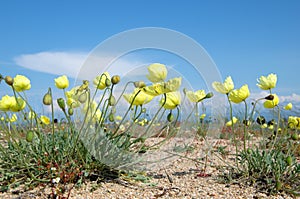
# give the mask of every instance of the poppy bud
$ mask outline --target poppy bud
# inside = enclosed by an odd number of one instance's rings
[[[63,98],[59,98],[58,100],[57,98],[57,102],[59,106],[62,110],[65,110],[65,102]]]
[[[293,133],[291,137],[293,141],[294,139],[295,141],[299,139],[299,137],[298,133]]]
[[[6,76],[5,79],[5,81],[8,85],[12,86],[13,84],[13,78],[10,76]]]
[[[275,120],[273,119],[271,120],[267,123],[269,127],[270,126],[275,124]]]
[[[167,117],[167,120],[170,122],[172,122],[174,118],[173,114],[170,112]]]
[[[111,83],[110,79],[106,78],[105,83],[106,87],[108,87],[112,84]]]
[[[213,94],[214,93],[210,92],[206,94],[205,98],[207,99],[213,97]]]
[[[109,103],[108,101],[109,106],[114,106],[116,103],[115,97],[112,95],[109,99]]]
[[[80,94],[78,98],[78,101],[81,103],[85,103],[87,99],[87,94],[85,91],[84,93]]]
[[[68,110],[68,113],[70,116],[73,115],[74,111],[73,112],[73,108],[70,107]]]
[[[111,79],[112,84],[118,84],[120,81],[120,76],[118,75],[114,75]]]
[[[264,98],[267,100],[273,100],[274,99],[274,95],[268,95],[268,96]]]
[[[259,116],[258,118],[257,116],[256,122],[261,125],[265,124],[266,122],[265,118],[263,116]]]
[[[291,166],[293,162],[293,160],[291,156],[288,156],[286,159],[286,163],[289,165],[287,166]]]
[[[109,121],[112,122],[114,122],[114,114],[112,113],[110,113],[109,117]]]
[[[137,88],[142,88],[146,86],[145,82],[141,81],[136,81],[135,83],[134,81],[134,86]]]
[[[26,135],[26,141],[28,142],[32,142],[32,141],[34,137],[34,132],[32,131],[28,131]]]
[[[243,124],[247,126],[251,126],[249,125],[251,124],[249,120],[243,120]]]
[[[46,93],[43,98],[43,104],[46,105],[51,105],[52,103],[52,96],[48,93]]]

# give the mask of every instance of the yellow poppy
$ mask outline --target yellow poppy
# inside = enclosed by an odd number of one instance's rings
[[[247,98],[248,98],[250,94],[249,89],[247,84],[243,85],[240,89],[236,89],[230,92],[229,97],[230,101],[234,102],[235,103],[239,103],[243,101]]]
[[[142,88],[145,93],[149,95],[156,96],[160,95],[164,93],[173,92],[178,90],[181,84],[181,82],[182,78],[180,77],[176,78],[173,78],[166,82],[156,83],[152,85],[148,86]]]
[[[61,76],[59,77],[54,79],[55,83],[55,86],[60,89],[64,89],[69,87],[69,81],[66,75]]]
[[[160,100],[160,104],[166,109],[173,109],[177,107],[181,102],[181,97],[180,92],[176,91],[177,92],[172,92],[166,93],[166,97],[164,99],[164,97]]]
[[[105,89],[108,85],[106,84],[110,83],[110,80],[111,78],[108,72],[104,72],[103,74],[96,77],[93,81],[94,84],[96,88],[100,89],[101,90]]]
[[[206,94],[204,90],[199,90],[195,92],[191,91],[186,91],[186,95],[188,99],[192,102],[200,102],[202,100],[206,98]]]
[[[16,75],[16,77],[14,77],[13,83],[13,87],[16,91],[21,92],[19,91],[29,90],[31,87],[30,80],[26,77],[22,75]]]
[[[42,115],[40,118],[41,122],[44,124],[49,125],[50,123],[50,118],[49,118],[46,116]]]
[[[265,108],[273,108],[279,104],[279,98],[276,94],[272,94],[274,98],[272,99],[274,100],[266,100],[263,105],[264,105]]]
[[[218,82],[213,82],[212,85],[214,89],[218,92],[223,94],[227,94],[234,89],[234,84],[232,80],[231,76],[229,76],[225,79],[224,83]]]
[[[288,103],[284,108],[286,110],[291,110],[293,106],[292,103]]]
[[[167,69],[165,65],[159,63],[155,63],[148,66],[148,70],[149,74],[147,76],[148,79],[153,83],[161,82],[165,80],[167,75]]]
[[[227,122],[226,125],[227,126],[231,126],[237,122],[239,120],[235,117],[233,117],[233,119]]]
[[[267,76],[261,76],[257,81],[257,86],[263,90],[268,90],[276,87],[277,79],[277,75],[272,73]]]
[[[124,94],[123,96],[127,102],[133,105],[140,105],[145,104],[149,102],[153,99],[154,96],[150,95],[149,95],[145,92],[142,90],[138,88],[135,88],[133,93],[129,94]]]

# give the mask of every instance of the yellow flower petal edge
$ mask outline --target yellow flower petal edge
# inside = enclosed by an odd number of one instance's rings
[[[257,80],[258,83],[256,85],[263,90],[268,90],[276,87],[277,79],[277,75],[272,73],[267,76],[262,76],[258,79]]]
[[[265,108],[270,108],[268,109],[273,108],[279,104],[279,97],[275,94],[271,94],[274,96],[273,100],[266,100],[263,105]]]
[[[249,97],[250,93],[249,89],[247,84],[243,85],[240,89],[236,89],[230,92],[229,97],[230,101],[234,102],[235,103],[239,103],[245,100]]]
[[[166,93],[170,92],[174,92],[178,90],[181,84],[182,78],[180,77],[175,78],[171,79],[166,82],[156,83],[149,86],[144,87],[142,88],[145,93],[149,95],[156,96]]]
[[[204,90],[199,90],[195,92],[191,91],[187,91],[186,94],[187,98],[192,102],[197,103],[195,102],[199,102],[206,98],[206,94]]]
[[[148,66],[148,71],[150,73],[146,76],[152,83],[156,83],[161,82],[165,80],[167,75],[167,69],[165,65],[159,63],[155,63]]]
[[[181,102],[181,97],[180,92],[176,91],[177,92],[172,92],[166,93],[166,100],[164,97],[160,100],[160,104],[166,109],[173,109],[177,107]]]
[[[145,92],[142,90],[138,88],[136,88],[133,93],[129,94],[124,94],[123,96],[128,103],[134,105],[140,105],[149,103],[154,97],[153,95],[150,95]]]
[[[16,75],[14,78],[13,83],[13,87],[16,91],[20,92],[22,91],[29,90],[31,87],[30,80],[26,77],[22,75]]]
[[[69,87],[69,81],[66,75],[61,76],[59,77],[54,79],[55,83],[55,86],[60,89],[64,89]]]
[[[234,84],[232,80],[231,76],[229,76],[225,79],[224,83],[218,82],[216,82],[216,81],[212,83],[212,87],[218,92],[222,94],[227,94],[233,90],[234,88]]]

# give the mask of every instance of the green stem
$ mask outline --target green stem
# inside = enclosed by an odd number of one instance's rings
[[[147,128],[144,134],[142,135],[147,135],[148,132],[152,126],[153,123],[157,117],[159,113],[162,109],[165,104],[167,99],[166,100],[166,95],[164,92],[163,96],[164,94],[163,98],[164,96],[164,102],[163,103],[154,116]]]
[[[250,114],[249,121],[251,122],[255,121],[253,120],[254,114],[254,113],[257,103],[261,100],[265,99],[266,98],[262,98],[255,100],[255,102],[254,102],[252,110]]]
[[[280,126],[279,122],[280,124],[280,109],[277,105],[276,107],[278,108],[278,116],[276,129],[275,133],[276,131],[275,135],[275,139],[274,137],[273,143],[271,149],[272,151],[274,148],[275,144],[277,140],[278,134],[279,124]]]
[[[246,128],[248,124],[246,123],[248,123],[247,118],[248,107],[246,101],[244,100],[245,107],[245,111],[244,126],[244,151],[246,151],[246,137],[248,136],[247,133]]]
[[[135,99],[137,96],[141,91],[140,89],[135,95],[133,98],[129,107],[125,113],[125,114],[120,122],[118,126],[113,134],[114,135],[117,133],[120,127],[124,121],[126,117],[131,109],[135,100]]]
[[[52,125],[52,145],[53,143],[52,152],[53,154],[51,155],[54,155],[55,146],[54,142],[55,144],[55,138],[54,140],[55,136],[55,131],[54,116],[54,111],[53,100],[52,100],[51,105],[51,109]],[[51,97],[53,99],[51,88],[49,87],[48,91]]]
[[[233,111],[232,104],[229,98],[229,94],[230,93],[226,94],[230,108],[230,118],[232,122],[231,128],[233,136],[234,136],[234,140],[236,151],[236,156],[238,153],[238,149],[236,136],[234,130],[233,114]]]

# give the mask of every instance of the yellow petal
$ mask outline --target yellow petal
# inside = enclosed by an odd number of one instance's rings
[[[154,96],[150,95],[149,95],[142,90],[138,88],[136,88],[133,93],[129,94],[124,94],[123,96],[128,103],[134,105],[140,105],[148,103],[152,100]]]
[[[102,90],[107,87],[106,81],[107,82],[108,80],[109,82],[111,78],[108,72],[105,72],[101,75],[96,77],[93,81],[94,84],[96,88],[100,89],[101,90]]]
[[[266,100],[263,105],[264,105],[265,108],[273,108],[279,104],[279,97],[275,94],[271,94],[274,96],[273,100]]]
[[[148,79],[153,83],[161,82],[165,80],[167,75],[167,69],[165,65],[159,63],[155,63],[148,66],[148,70],[149,74],[147,76]]]
[[[21,91],[28,90],[31,88],[30,80],[26,77],[22,75],[16,75],[14,78],[13,85],[14,89],[19,92]]]
[[[177,92],[172,92],[166,93],[166,100],[165,102],[165,98],[162,98],[160,102],[161,106],[162,104],[165,109],[173,109],[177,107],[181,102],[181,97],[180,92],[176,91]]]
[[[47,125],[50,124],[50,118],[46,117],[48,116],[43,116],[43,114],[40,118],[40,119],[42,123]]]
[[[267,76],[261,76],[257,81],[257,86],[263,90],[268,90],[276,87],[277,79],[277,75],[272,73]]]
[[[291,110],[293,106],[292,103],[288,103],[284,108],[286,110]]]
[[[66,75],[62,75],[64,76],[61,76],[57,78],[55,78],[55,86],[60,89],[64,89],[69,87],[69,81]]]
[[[234,89],[234,84],[232,80],[231,76],[229,76],[225,79],[224,83],[218,82],[213,82],[212,85],[214,89],[218,92],[223,94],[227,94]]]

